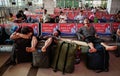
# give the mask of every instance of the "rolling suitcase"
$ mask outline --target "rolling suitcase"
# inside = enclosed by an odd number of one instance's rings
[[[95,49],[96,47],[97,51],[98,52],[92,53],[87,52],[87,66],[89,69],[98,70],[103,70],[108,69],[109,65],[109,55],[108,50],[107,52],[103,46],[99,44],[95,44]]]

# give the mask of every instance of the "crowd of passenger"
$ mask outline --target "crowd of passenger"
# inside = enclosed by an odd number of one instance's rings
[[[8,20],[11,21],[19,23],[19,22],[34,23],[38,22],[45,23],[73,23],[71,22],[83,23],[83,21],[85,18],[89,18],[90,22],[93,23],[99,23],[114,22],[120,22],[120,11],[119,11],[115,14],[111,16],[110,17],[109,19],[107,18],[103,15],[103,17],[101,14],[101,18],[99,18],[97,17],[97,13],[100,12],[97,8],[92,8],[91,11],[88,11],[92,13],[89,15],[88,15],[85,13],[83,12],[86,10],[78,9],[70,9],[70,8],[66,10],[76,11],[75,10],[79,11],[78,12],[78,14],[74,15],[74,17],[75,18],[71,19],[68,14],[70,12],[66,12],[65,13],[66,9],[62,9],[57,12],[57,15],[56,12],[54,13],[52,18],[52,15],[52,14],[48,14],[47,10],[46,9],[42,9],[43,11],[42,16],[41,16],[34,18],[30,17],[33,15],[38,15],[34,13],[33,13],[28,10],[28,8],[23,9],[25,10],[19,10],[15,16],[14,18],[14,15],[11,13],[9,13],[9,17]],[[107,15],[107,16],[111,14],[107,14],[105,11],[100,13],[106,13]]]

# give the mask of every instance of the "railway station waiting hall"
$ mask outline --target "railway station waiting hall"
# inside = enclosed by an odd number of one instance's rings
[[[0,76],[98,76],[119,76],[120,74],[120,31],[120,0],[0,0]]]

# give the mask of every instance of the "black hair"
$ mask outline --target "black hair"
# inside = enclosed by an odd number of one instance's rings
[[[44,12],[47,12],[47,9],[44,9]]]
[[[83,10],[79,11],[82,12],[83,12]]]
[[[25,26],[21,28],[21,33],[23,34],[27,34],[34,31],[33,30],[32,28],[28,26]]]
[[[24,14],[23,10],[19,10],[18,13]]]
[[[21,18],[22,16],[19,12],[16,16],[16,18]]]
[[[56,31],[58,32],[58,35],[61,35],[61,31],[57,29]]]
[[[25,8],[26,11],[28,11],[28,8]]]
[[[13,17],[13,14],[11,13],[9,13],[10,17]]]
[[[60,15],[61,14],[64,12],[60,11]]]

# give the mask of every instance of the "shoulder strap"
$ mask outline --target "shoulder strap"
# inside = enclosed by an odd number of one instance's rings
[[[55,69],[52,71],[56,72],[58,68],[57,65],[58,67],[58,63],[61,51],[62,47],[65,42],[62,42],[59,48],[59,50],[56,63],[55,65]]]
[[[67,48],[66,52],[64,64],[63,69],[63,75],[65,73],[65,69],[67,61],[68,55],[70,44],[69,42]]]

